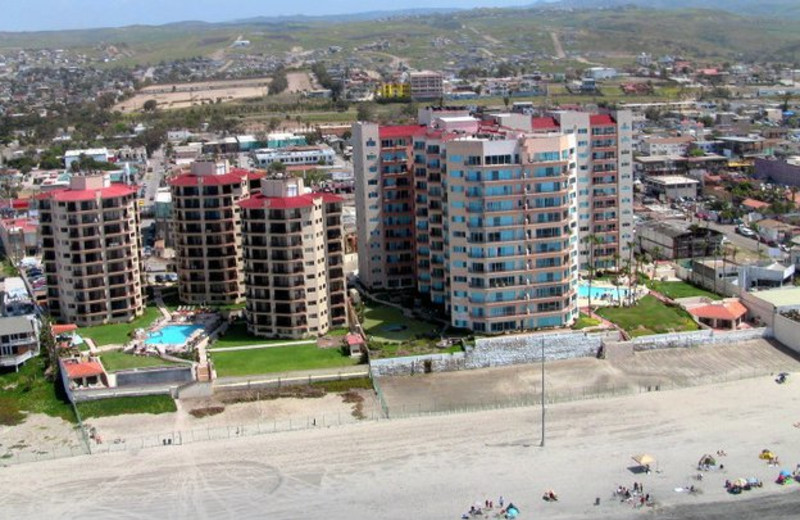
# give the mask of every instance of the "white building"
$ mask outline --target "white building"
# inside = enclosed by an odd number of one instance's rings
[[[325,165],[330,166],[334,164],[335,154],[332,148],[325,146],[310,146],[306,147],[291,147],[283,149],[258,149],[253,152],[253,156],[258,165],[262,167],[268,167],[271,163],[280,162],[288,166],[299,165]]]
[[[81,155],[91,158],[98,162],[108,162],[110,155],[107,148],[99,148],[95,149],[85,149],[67,150],[64,155],[65,168],[69,169],[72,163],[80,158]]]
[[[679,198],[696,198],[698,193],[699,181],[688,177],[676,175],[667,175],[665,176],[649,176],[644,178],[644,183],[649,194],[656,197],[663,197],[667,200],[675,200]]]

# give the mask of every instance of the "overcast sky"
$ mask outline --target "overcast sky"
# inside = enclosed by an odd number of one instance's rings
[[[405,0],[385,3],[372,0],[302,0],[294,2],[282,0],[53,0],[0,0],[0,31],[23,31],[77,29],[100,27],[114,27],[138,24],[161,24],[178,21],[197,20],[212,22],[227,21],[257,16],[342,14],[389,9],[400,9],[426,7],[459,7],[463,8],[512,6],[532,4],[534,0]]]

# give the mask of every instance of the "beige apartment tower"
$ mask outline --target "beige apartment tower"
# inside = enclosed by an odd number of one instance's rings
[[[297,338],[314,337],[346,324],[345,293],[345,281],[343,269],[343,237],[341,219],[341,198],[328,194],[306,192],[301,178],[263,178],[260,189],[241,202],[246,295],[246,313],[248,330],[255,335],[267,337]]]
[[[40,229],[47,286],[47,301],[50,314],[58,321],[72,323],[81,327],[129,321],[143,313],[141,237],[139,232],[140,220],[135,187],[111,184],[107,175],[74,175],[68,189],[44,193],[37,200],[40,213]]]
[[[188,304],[211,305],[235,304],[242,302],[244,294],[242,260],[240,210],[237,203],[248,194],[251,181],[255,182],[260,175],[246,170],[230,168],[227,162],[201,161],[192,164],[189,172],[181,174],[170,180],[173,205],[173,231],[179,280],[179,296],[181,301]]]

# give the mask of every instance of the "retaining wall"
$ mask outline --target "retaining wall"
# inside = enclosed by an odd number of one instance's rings
[[[386,376],[409,375],[431,372],[444,372],[461,370],[468,368],[466,360],[467,354],[463,352],[458,352],[454,353],[449,353],[370,360],[370,370],[374,376]]]
[[[115,373],[116,379],[116,387],[121,388],[137,386],[173,384],[179,384],[193,381],[193,373],[192,366],[188,366],[161,368],[152,368],[136,369],[125,371],[119,371]]]
[[[544,358],[548,361],[581,357],[591,357],[595,356],[603,343],[604,334],[592,334],[581,332],[560,332],[483,338],[477,339],[475,347],[467,355],[467,368],[480,368],[532,363],[540,361],[542,357],[542,348],[544,348]],[[618,333],[614,332],[610,335],[618,339]]]
[[[774,318],[774,337],[785,346],[795,352],[800,354],[800,322],[795,321],[780,314],[776,314]]]
[[[637,337],[630,341],[635,351],[642,351],[669,348],[685,348],[703,345],[708,345],[738,342],[773,337],[772,330],[768,328],[756,328],[745,330],[722,332],[715,331],[710,329],[686,332],[671,333]]]

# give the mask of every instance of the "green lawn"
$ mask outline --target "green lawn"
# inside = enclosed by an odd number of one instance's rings
[[[153,395],[149,396],[121,397],[82,402],[78,404],[78,409],[83,419],[142,413],[157,414],[173,412],[177,410],[174,400],[169,395]]]
[[[676,307],[669,307],[651,295],[643,297],[634,307],[609,307],[601,308],[596,311],[599,315],[618,325],[628,332],[632,337],[673,332],[698,330],[698,326],[686,312]]]
[[[579,330],[584,328],[596,326],[602,324],[601,320],[597,319],[581,313],[578,319],[572,327],[575,330]]]
[[[212,357],[217,373],[220,377],[235,376],[245,376],[288,371],[343,367],[358,364],[358,359],[343,355],[341,349],[321,349],[314,345],[299,345],[297,346],[277,347],[231,352],[213,352]]]
[[[371,341],[369,345],[371,358],[384,358],[414,356],[433,354],[443,354],[461,352],[462,348],[461,343],[457,343],[446,348],[440,348],[436,347],[436,340],[413,340],[401,342],[381,342]]]
[[[342,328],[331,329],[327,334],[327,336],[336,337],[341,337],[345,336],[349,333],[349,329],[344,327],[340,327]]]
[[[363,323],[364,331],[376,341],[383,342],[401,342],[414,339],[419,335],[431,334],[437,336],[441,327],[433,323],[405,317],[400,310],[389,306],[369,304],[365,306]],[[386,330],[393,326],[404,326],[404,330]]]
[[[649,288],[658,292],[671,299],[675,299],[699,296],[707,297],[719,301],[721,297],[711,292],[682,281],[670,281],[664,282],[655,280],[651,280],[646,283]]]
[[[157,357],[145,356],[136,356],[131,354],[127,354],[120,351],[111,351],[109,352],[103,352],[100,357],[103,364],[107,371],[112,372],[129,369],[176,365],[177,364]]]
[[[7,257],[0,264],[0,274],[6,277],[14,277],[20,275],[19,271]]]
[[[136,329],[141,328],[146,328],[161,316],[157,306],[145,307],[144,314],[129,323],[112,324],[81,328],[77,331],[80,336],[91,338],[97,346],[101,346],[111,344],[124,344],[128,342],[130,338],[130,334]]]
[[[63,392],[60,382],[56,383],[47,381],[44,376],[44,358],[35,358],[30,360],[16,372],[8,372],[0,373],[0,420],[0,424],[12,425],[24,421],[24,416],[20,412],[41,413],[51,416],[60,417],[71,422],[76,421],[72,408]]]
[[[247,327],[245,321],[237,321],[227,329],[222,337],[216,339],[210,347],[211,350],[254,345],[262,345],[279,344],[292,342],[298,340],[286,339],[268,339],[252,335],[247,331]],[[302,342],[315,341],[312,339],[298,341]]]

